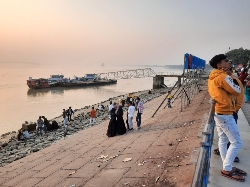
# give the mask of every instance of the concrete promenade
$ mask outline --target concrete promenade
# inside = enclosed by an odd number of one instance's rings
[[[145,104],[145,112],[142,116],[142,129],[131,131],[123,135],[109,138],[106,135],[108,121],[84,130],[63,139],[46,148],[14,162],[4,167],[0,168],[0,187],[63,187],[83,186],[86,187],[96,187],[151,186],[161,186],[188,187],[191,185],[193,177],[200,146],[201,138],[197,136],[201,132],[210,107],[209,100],[210,98],[205,88],[191,101],[190,105],[180,113],[180,99],[176,99],[172,108],[160,109],[153,119],[152,115],[166,96],[166,94],[151,101]],[[239,155],[243,163],[247,163],[241,155]],[[129,161],[123,162],[126,157]]]
[[[245,182],[238,182],[234,180],[230,179],[227,178],[220,175],[220,171],[222,170],[222,161],[220,156],[214,154],[213,151],[214,149],[218,148],[218,134],[216,129],[215,127],[214,134],[214,141],[212,149],[211,161],[210,168],[209,187],[249,187],[250,185],[250,164],[249,160],[250,156],[250,128],[249,124],[250,120],[250,104],[244,103],[241,110],[239,111],[238,116],[239,117],[238,121],[238,125],[243,144],[242,148],[238,154],[240,161],[239,163],[235,163],[232,165],[243,170],[247,172],[248,174],[249,175],[245,177]]]

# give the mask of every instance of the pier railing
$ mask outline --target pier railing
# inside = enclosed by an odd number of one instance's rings
[[[204,129],[204,132],[202,132],[202,136],[203,136],[200,149],[200,152],[196,166],[195,174],[193,179],[192,186],[193,187],[207,187],[209,176],[210,161],[211,155],[211,150],[213,141],[214,131],[215,122],[213,117],[214,115],[215,102],[213,100],[211,103],[211,107],[209,113],[209,117],[208,117],[206,125]]]

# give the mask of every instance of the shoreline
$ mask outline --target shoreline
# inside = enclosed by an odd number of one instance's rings
[[[93,106],[96,108],[101,104],[105,106],[104,111],[97,111],[96,120],[94,126],[98,125],[104,121],[108,120],[108,111],[106,107],[109,106],[110,101],[116,102],[118,105],[118,100],[124,97],[126,100],[126,95],[119,95],[99,103],[83,107],[84,108],[76,109],[74,110],[74,114],[72,117],[73,121],[67,123],[67,130],[66,135],[63,126],[63,122],[62,115],[53,118],[49,120],[50,122],[54,120],[58,123],[59,127],[60,128],[52,131],[48,131],[47,134],[43,134],[43,136],[36,136],[36,131],[30,131],[30,138],[25,141],[17,141],[17,132],[15,131],[5,133],[1,135],[0,142],[0,168],[11,163],[16,160],[23,158],[30,154],[38,151],[43,149],[64,138],[71,135],[75,134],[80,131],[92,127],[89,122],[89,117],[90,107]],[[172,89],[169,86],[169,88],[155,89],[151,89],[152,94],[148,94],[148,90],[133,92],[131,93],[136,97],[140,97],[144,104],[162,95],[167,93],[168,89]],[[36,122],[29,122],[25,121],[26,124],[33,124]],[[126,111],[127,107],[125,105],[124,110]]]

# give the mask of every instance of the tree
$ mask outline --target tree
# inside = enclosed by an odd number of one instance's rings
[[[246,49],[243,49],[242,47],[238,49],[234,49],[232,50],[227,52],[226,54],[230,60],[233,60],[231,61],[235,64],[247,64],[248,61],[250,61],[250,50]]]

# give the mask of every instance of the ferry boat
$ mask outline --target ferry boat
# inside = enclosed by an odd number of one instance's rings
[[[27,84],[29,88],[36,89],[47,88],[51,87],[50,86],[48,79],[41,78],[37,79],[32,79],[32,77],[29,77],[29,80],[27,80]]]
[[[42,78],[36,79],[32,79],[32,77],[29,78],[29,80],[27,80],[27,84],[29,88],[36,89],[46,88],[53,87],[76,87],[91,86],[91,85],[95,86],[99,85],[97,86],[112,84],[116,84],[117,82],[117,80],[111,79],[104,79],[99,77],[95,74],[87,74],[83,77],[80,77],[74,76],[74,79],[66,78],[65,79],[63,75],[51,75],[50,78],[46,79]]]
[[[85,86],[97,85],[101,85],[116,84],[117,82],[117,80],[109,79],[103,79],[99,77],[95,74],[87,74],[83,77],[79,77],[75,76],[73,77],[75,78],[69,81],[64,81],[59,83],[60,86],[65,87],[82,86],[82,87]]]

